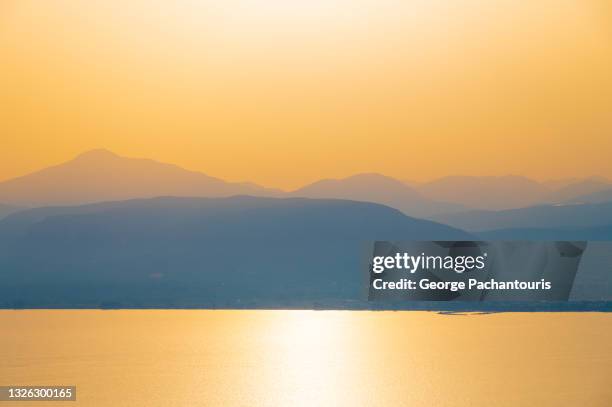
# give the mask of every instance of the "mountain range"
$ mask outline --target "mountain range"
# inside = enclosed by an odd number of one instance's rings
[[[490,230],[478,233],[481,238],[487,240],[538,240],[561,241],[612,241],[612,224],[607,225],[584,227],[571,227],[529,228],[510,228],[495,230]]]
[[[598,204],[543,205],[502,211],[470,211],[462,213],[440,215],[433,217],[436,221],[466,230],[479,235],[482,239],[508,240],[612,240],[612,201]]]
[[[0,288],[0,307],[68,307],[127,306],[131,307],[214,306],[249,304],[290,307],[306,304],[311,308],[318,301],[359,301],[363,296],[364,260],[368,254],[368,240],[464,240],[474,238],[463,231],[429,221],[411,218],[394,209],[376,204],[341,200],[287,199],[238,196],[227,198],[155,198],[93,204],[81,206],[30,209],[9,216],[0,222],[0,268],[3,272]]]
[[[341,180],[323,180],[292,192],[285,192],[277,189],[265,188],[252,183],[232,183],[198,172],[186,170],[177,166],[151,160],[121,157],[109,151],[100,149],[86,152],[67,162],[0,183],[0,203],[33,207],[55,205],[76,205],[88,203],[166,196],[211,197],[224,197],[236,195],[245,195],[275,197],[301,197],[357,200],[385,204],[400,210],[412,216],[427,216],[438,213],[452,212],[467,209],[460,205],[436,202],[423,197],[412,188],[399,181],[378,174],[363,174]]]
[[[543,205],[500,211],[470,211],[462,213],[441,215],[433,217],[436,221],[466,230],[473,231],[480,231],[513,228],[536,228],[553,229],[561,227],[572,228],[593,227],[612,224],[612,202],[596,204]]]
[[[612,201],[612,183],[604,178],[600,177],[550,182],[538,182],[522,176],[482,177],[450,176],[414,186],[424,197],[446,202],[451,202],[475,209],[492,210],[502,210],[526,207],[543,204],[550,204],[580,202],[596,202],[586,197],[608,190],[610,198],[608,201]]]
[[[588,194],[582,195],[568,199],[568,203],[597,203],[612,202],[612,188],[609,189],[607,189],[594,192]]]
[[[99,149],[86,152],[65,163],[47,168],[21,177],[8,180],[0,183],[0,202],[6,204],[30,206],[66,205],[162,196],[197,196],[218,197],[244,194],[264,196],[276,196],[280,191],[266,188],[250,183],[230,183],[199,172],[189,171],[172,164],[161,163],[153,160],[121,157],[107,150]]]
[[[426,198],[415,189],[395,179],[378,174],[360,174],[342,179],[327,179],[318,181],[290,193],[290,195],[311,198],[344,199],[380,203],[397,209],[410,216],[427,217],[435,214],[459,212],[467,210],[466,206]]]
[[[429,218],[445,214],[466,212],[473,209],[502,210],[554,203],[612,202],[612,183],[602,178],[595,178],[538,182],[520,176],[490,177],[468,177],[452,176],[424,183],[403,182],[380,174],[359,174],[342,179],[324,179],[289,192],[248,183],[227,182],[200,172],[190,171],[177,166],[146,159],[139,159],[122,157],[107,150],[99,149],[82,153],[70,161],[40,170],[30,174],[0,182],[0,209],[0,219],[18,207],[37,207],[53,205],[79,205],[88,203],[166,196],[212,197],[226,197],[236,195],[246,195],[272,197],[295,197],[356,200],[383,204],[397,209],[410,216]]]
[[[448,177],[427,183],[407,183],[378,174],[359,174],[348,178],[321,180],[290,192],[244,183],[233,183],[172,165],[145,159],[124,158],[102,149],[81,154],[68,162],[0,183],[0,271],[0,307],[153,307],[196,306],[315,307],[319,304],[362,302],[363,282],[359,274],[371,241],[508,239],[587,240],[612,240],[612,197],[607,180],[597,178],[540,183],[521,177]]]

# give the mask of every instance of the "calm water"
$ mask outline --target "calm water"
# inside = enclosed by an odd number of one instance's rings
[[[467,316],[415,312],[285,311],[173,311],[0,311],[1,335],[0,385],[77,385],[78,401],[41,405],[94,406],[397,406],[612,406],[612,314],[584,313],[557,313],[471,315]],[[42,404],[0,402],[0,407],[11,404],[23,407]]]

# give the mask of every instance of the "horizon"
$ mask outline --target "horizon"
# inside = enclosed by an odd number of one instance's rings
[[[527,176],[519,174],[483,175],[453,174],[444,175],[436,178],[420,181],[416,181],[402,176],[398,177],[378,172],[369,171],[350,174],[341,177],[335,178],[328,177],[318,178],[296,187],[289,189],[274,185],[263,185],[254,181],[249,179],[239,180],[231,180],[217,174],[212,174],[204,170],[191,169],[183,166],[177,163],[167,162],[153,158],[141,156],[127,156],[107,148],[101,147],[88,149],[61,161],[37,168],[29,172],[8,178],[0,178],[0,183],[27,176],[46,169],[62,165],[74,160],[79,157],[94,153],[108,153],[122,159],[135,160],[147,160],[162,164],[167,164],[175,166],[183,170],[201,174],[218,179],[225,182],[234,183],[249,183],[266,188],[279,190],[283,192],[292,192],[320,181],[339,181],[358,176],[369,176],[367,175],[379,176],[399,181],[407,187],[420,186],[449,178],[468,178],[489,179],[520,178],[535,182],[552,190],[559,189],[548,186],[549,183],[562,182],[570,183],[592,180],[596,180],[612,184],[612,180],[607,177],[595,174],[582,177],[576,177],[545,179],[537,179]]]

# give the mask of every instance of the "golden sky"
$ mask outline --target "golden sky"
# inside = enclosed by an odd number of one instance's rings
[[[378,172],[402,179],[425,180],[445,175],[488,175],[521,174],[539,179],[597,175],[612,177],[612,11],[606,0],[498,0],[208,0],[104,0],[3,0],[0,4],[0,181],[69,159],[85,150],[102,147],[126,156],[155,158],[233,181],[249,180],[268,186],[292,188],[323,177],[341,177],[361,172]]]

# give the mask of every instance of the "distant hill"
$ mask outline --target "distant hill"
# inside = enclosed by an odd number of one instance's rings
[[[589,241],[612,241],[612,225],[598,226],[586,228],[551,228],[547,229],[543,228],[514,228],[493,230],[477,233],[480,237],[486,240],[544,240]]]
[[[593,203],[609,201],[612,201],[612,183],[607,179],[599,177],[593,177],[586,179],[572,182],[549,193],[546,200],[552,203],[570,203],[574,202]],[[602,191],[607,191],[609,199],[602,198],[601,200],[584,198],[584,196],[596,196],[601,193],[605,194],[607,193]]]
[[[598,227],[603,225],[612,224],[612,203],[597,204],[555,205],[545,205],[501,211],[472,211],[455,214],[434,216],[433,220],[469,231],[482,231],[502,229],[549,229],[572,228],[583,228]]]
[[[607,189],[575,197],[567,201],[574,203],[599,203],[612,202],[612,188]]]
[[[276,195],[281,191],[268,189],[249,183],[231,183],[197,172],[189,171],[174,165],[162,163],[147,159],[137,159],[121,157],[106,150],[93,150],[82,154],[68,162],[0,183],[0,201],[6,204],[39,206],[80,204],[85,203],[162,196],[228,196],[240,194],[249,194],[265,196]]]
[[[227,198],[161,198],[56,208],[39,208],[17,213],[0,221],[0,268],[3,274],[0,289],[0,307],[40,307],[132,306],[145,307],[191,306],[209,307],[231,306],[316,306],[317,301],[355,301],[362,299],[365,274],[363,270],[368,240],[464,240],[472,238],[467,233],[437,223],[410,218],[396,210],[377,204],[337,200],[287,199],[244,197]]]
[[[495,210],[499,210],[530,206],[542,202],[550,192],[549,188],[533,180],[519,176],[484,177],[464,176],[448,176],[418,186],[417,190],[424,196],[430,199],[460,204],[471,208]]]
[[[519,176],[481,177],[465,176],[449,176],[422,184],[412,186],[424,196],[431,199],[463,205],[474,209],[493,210],[500,210],[513,209],[545,204],[567,203],[576,202],[578,197],[612,188],[612,182],[602,177],[593,177],[582,179],[571,179],[540,182]],[[603,198],[598,201],[580,201],[583,202],[604,202]],[[608,201],[612,201],[612,189],[609,197]]]
[[[11,214],[20,210],[21,208],[17,206],[0,204],[0,219],[1,219]]]
[[[552,191],[564,188],[572,184],[579,182],[583,181],[582,180],[581,178],[561,178],[559,179],[554,179],[543,181],[542,184]]]
[[[441,213],[449,213],[467,210],[463,205],[440,202],[423,197],[419,192],[400,181],[378,174],[361,174],[342,179],[323,179],[292,192],[290,196],[324,199],[345,199],[377,203],[383,204],[397,209],[410,216],[425,217]]]

